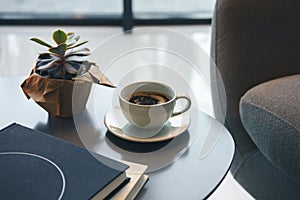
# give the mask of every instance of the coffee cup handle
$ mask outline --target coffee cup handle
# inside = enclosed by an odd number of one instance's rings
[[[173,112],[172,117],[175,116],[182,114],[189,110],[189,109],[191,106],[191,101],[189,97],[185,96],[177,96],[175,100],[176,101],[178,101],[180,99],[184,99],[188,102],[187,103],[183,109],[181,111]]]

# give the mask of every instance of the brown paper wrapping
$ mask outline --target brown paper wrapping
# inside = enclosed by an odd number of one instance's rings
[[[113,83],[105,76],[95,64],[91,63],[91,66],[88,72],[79,77],[77,77],[72,80],[68,80],[48,78],[39,75],[33,70],[29,77],[21,84],[24,93],[28,99],[32,98],[34,101],[52,115],[63,117],[69,117],[76,114],[81,113],[85,108],[86,103],[88,99],[91,89],[92,83],[111,87],[115,87]]]

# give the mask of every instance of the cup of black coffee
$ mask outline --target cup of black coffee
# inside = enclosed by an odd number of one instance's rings
[[[141,92],[136,92],[128,96],[128,97],[125,99],[131,103],[141,105],[151,105],[160,104],[168,102],[171,98],[168,95],[156,92],[148,91],[149,92],[143,91],[139,91]]]
[[[141,134],[149,134],[149,137],[160,131],[163,127],[170,117],[174,116],[179,115],[185,112],[189,109],[191,105],[191,101],[189,97],[185,96],[177,96],[175,90],[171,87],[163,83],[159,82],[143,81],[145,82],[136,82],[128,85],[122,88],[119,94],[119,101],[121,109],[124,115],[129,122],[133,125],[137,127],[142,129]],[[174,112],[174,108],[178,99],[185,99],[187,103],[183,109],[179,111]]]

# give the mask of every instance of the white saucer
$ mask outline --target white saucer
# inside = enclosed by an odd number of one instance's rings
[[[111,133],[120,138],[126,140],[137,142],[148,143],[165,141],[171,139],[180,135],[189,127],[191,121],[190,118],[190,114],[186,113],[170,118],[166,124],[164,125],[163,129],[153,136],[145,138],[142,134],[145,130],[135,127],[128,122],[124,116],[119,106],[116,106],[109,110],[104,119],[104,123],[106,127]]]

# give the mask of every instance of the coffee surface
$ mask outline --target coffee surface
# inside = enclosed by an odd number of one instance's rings
[[[134,93],[127,98],[128,101],[135,104],[142,105],[152,105],[164,103],[168,102],[170,99],[170,97],[164,94],[156,92],[137,92],[135,93]]]

